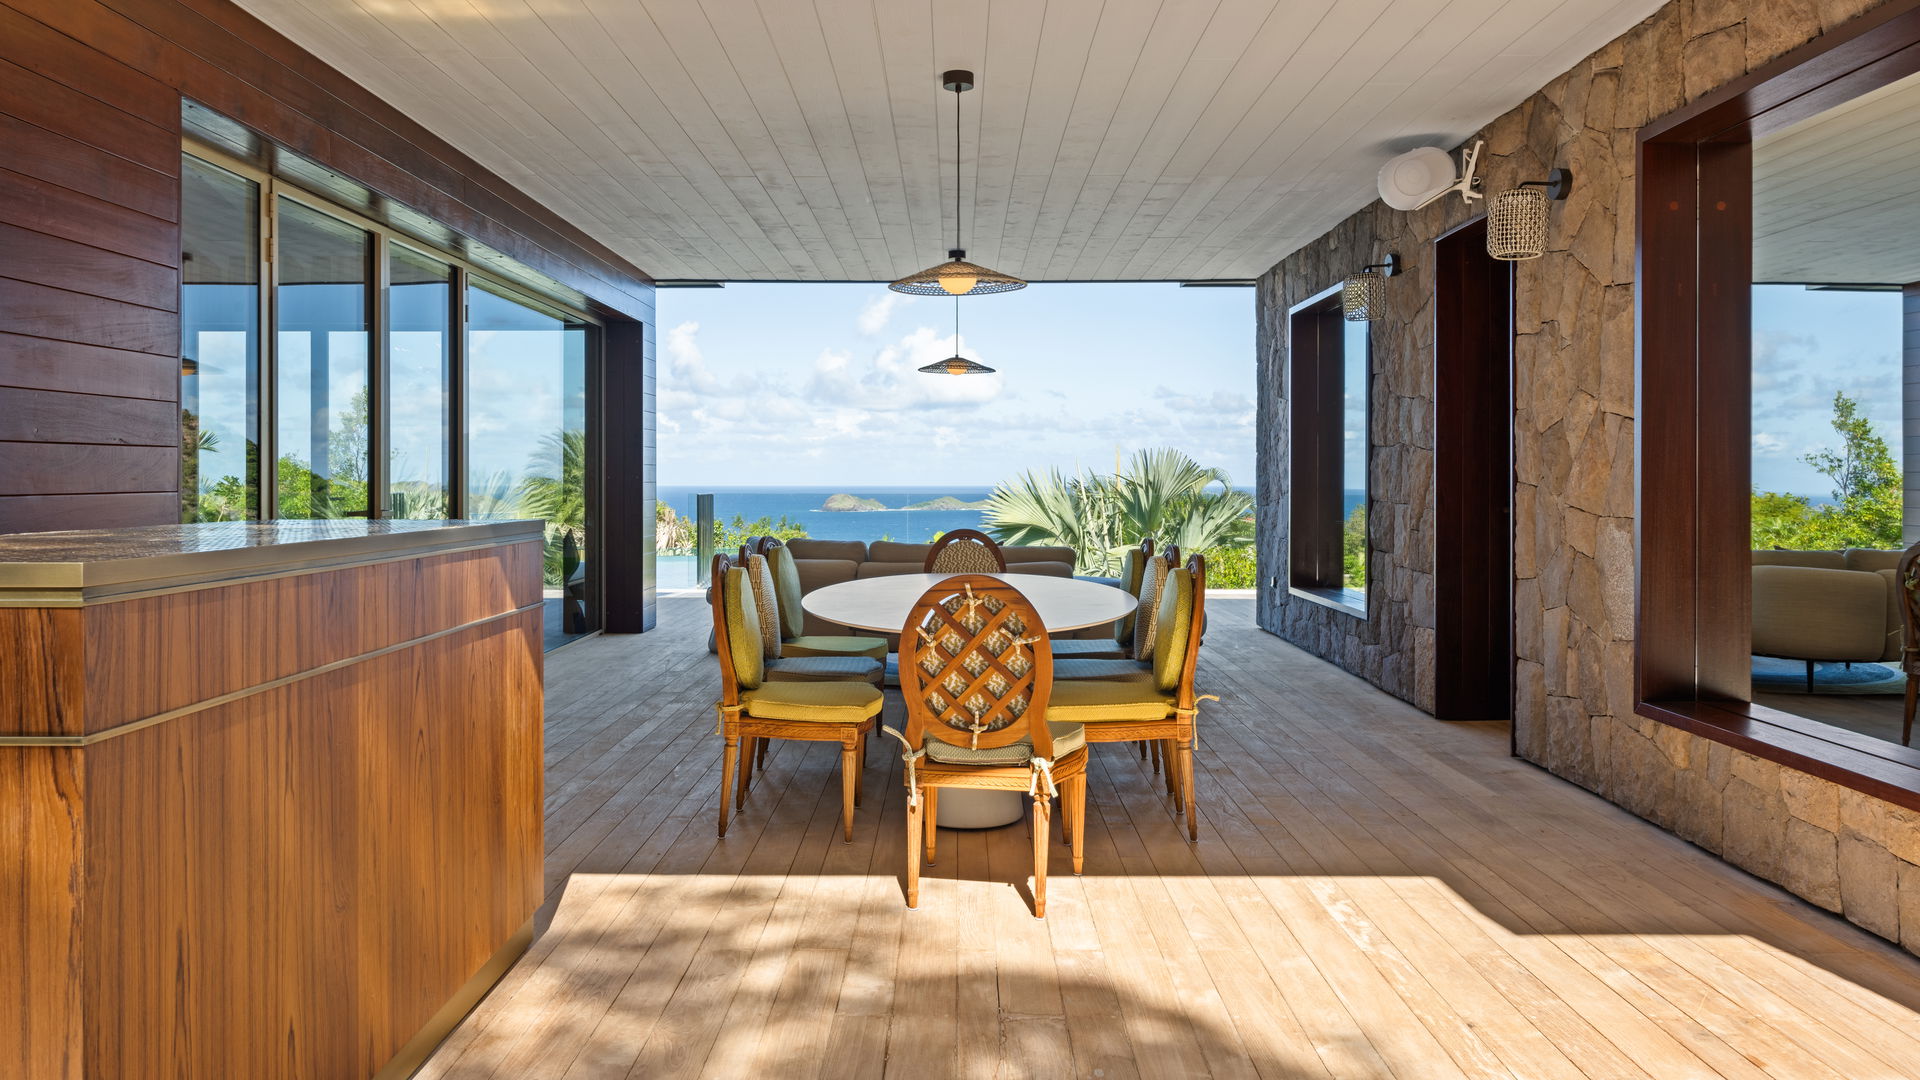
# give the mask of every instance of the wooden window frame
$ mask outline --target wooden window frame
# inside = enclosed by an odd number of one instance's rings
[[[1368,618],[1369,593],[1343,587],[1343,461],[1344,317],[1340,300],[1343,286],[1334,285],[1289,308],[1289,356],[1290,480],[1288,492],[1287,577],[1289,595],[1364,620]],[[1367,446],[1368,498],[1371,502],[1371,437]],[[1367,416],[1371,427],[1372,395],[1368,385]],[[1327,485],[1334,485],[1333,498],[1327,498]],[[1368,359],[1368,380],[1372,378],[1372,363]]]
[[[1920,0],[1893,0],[1641,129],[1638,141],[1636,359],[1636,577],[1635,712],[1644,716],[1908,808],[1920,810],[1920,751],[1752,703],[1750,682],[1751,552],[1750,529],[1751,443],[1752,140],[1920,71]]]

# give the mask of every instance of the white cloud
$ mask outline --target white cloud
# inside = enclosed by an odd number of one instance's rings
[[[868,300],[861,310],[857,320],[860,333],[869,336],[877,335],[886,328],[896,308],[914,300],[912,296],[887,290],[883,290]]]
[[[825,406],[858,406],[880,412],[978,406],[999,398],[1005,391],[1004,376],[998,373],[960,377],[920,373],[918,368],[959,354],[983,363],[988,362],[950,335],[942,337],[932,328],[921,327],[859,363],[845,351],[827,349],[818,358],[805,393],[810,400]]]
[[[1773,457],[1781,455],[1786,449],[1786,444],[1784,440],[1770,432],[1757,432],[1753,435],[1752,442],[1753,452],[1759,456]]]

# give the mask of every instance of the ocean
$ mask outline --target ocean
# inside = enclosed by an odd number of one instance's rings
[[[991,493],[990,486],[941,488],[882,486],[843,488],[825,487],[661,486],[659,498],[685,519],[694,519],[696,494],[713,493],[716,521],[730,523],[736,514],[751,522],[766,516],[777,522],[782,516],[805,527],[810,538],[872,541],[884,538],[906,543],[928,543],[935,535],[958,528],[984,528],[982,510],[905,510],[907,506],[947,496],[966,502],[984,501]],[[658,588],[665,589],[694,588],[694,556],[659,556],[658,561]],[[858,511],[829,511],[821,508],[829,497],[837,494],[875,500],[889,509]],[[1345,508],[1348,512],[1364,497],[1361,491],[1346,492]]]

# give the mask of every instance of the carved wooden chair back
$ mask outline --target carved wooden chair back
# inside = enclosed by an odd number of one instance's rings
[[[1052,685],[1052,659],[1046,631],[1031,603],[1013,585],[986,575],[962,574],[941,581],[915,601],[901,637],[900,681],[907,708],[906,740],[910,747],[921,747],[928,736],[961,748],[990,749],[1030,740],[1036,757],[1052,758],[1052,734],[1043,719]]]
[[[1006,573],[1006,562],[998,544],[990,537],[980,531],[962,528],[949,531],[935,542],[924,563],[926,573],[970,574]]]

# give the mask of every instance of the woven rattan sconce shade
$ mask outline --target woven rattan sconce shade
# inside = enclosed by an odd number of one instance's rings
[[[1572,180],[1568,170],[1554,169],[1546,181],[1528,181],[1515,188],[1498,193],[1489,200],[1487,219],[1487,251],[1492,258],[1507,261],[1519,261],[1540,258],[1546,251],[1550,201],[1564,199],[1570,191]]]
[[[1367,265],[1359,272],[1347,278],[1342,287],[1342,312],[1347,321],[1374,321],[1383,317],[1385,280],[1399,272],[1401,263],[1397,254],[1388,254],[1383,263]]]

